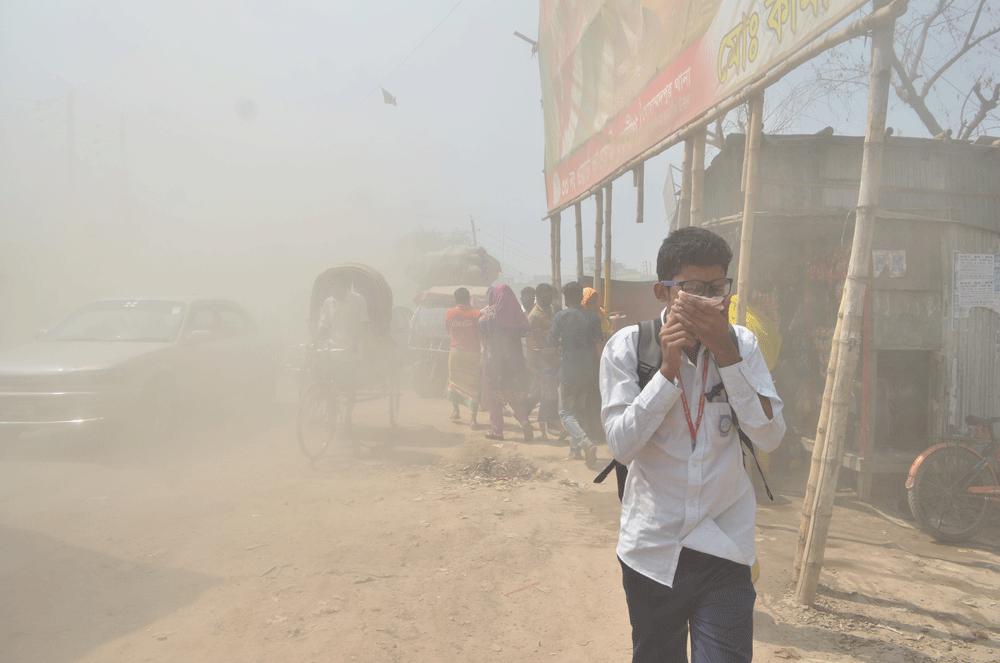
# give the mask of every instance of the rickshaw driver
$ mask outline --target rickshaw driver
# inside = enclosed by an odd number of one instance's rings
[[[331,283],[331,294],[324,302],[320,310],[317,328],[317,346],[322,347],[335,348],[345,352],[336,354],[334,361],[323,363],[328,378],[336,380],[339,388],[350,404],[346,413],[345,422],[349,429],[351,425],[351,414],[356,384],[356,370],[361,362],[364,346],[365,333],[369,323],[368,307],[366,298],[352,289],[350,280],[346,277],[339,277]]]

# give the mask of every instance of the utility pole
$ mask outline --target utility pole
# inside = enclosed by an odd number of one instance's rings
[[[472,240],[472,244],[475,248],[478,246],[476,226],[475,222],[474,217],[470,215],[471,234]]]

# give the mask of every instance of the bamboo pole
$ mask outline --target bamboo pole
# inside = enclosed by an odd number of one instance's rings
[[[695,126],[707,123],[727,113],[775,83],[804,63],[845,42],[868,33],[874,29],[896,19],[906,11],[908,0],[893,0],[880,9],[860,18],[836,31],[826,33],[824,37],[811,42],[752,83],[694,117],[690,121],[609,174],[605,180],[614,179],[634,167],[635,163],[647,160],[672,147]],[[557,209],[564,209],[587,197],[603,184],[594,186],[561,204]]]
[[[875,360],[874,347],[874,278],[871,252],[869,252],[869,277],[866,288],[863,306],[862,356],[861,365],[862,400],[860,409],[859,446],[860,465],[858,469],[857,494],[859,501],[866,502],[870,501],[870,491],[875,452],[873,405],[874,399],[873,365]]]
[[[609,182],[607,186],[605,197],[604,234],[604,286],[603,293],[604,309],[606,313],[610,313],[611,293],[612,259],[612,187],[613,183]]]
[[[636,189],[637,206],[636,209],[636,223],[641,225],[644,221],[644,163],[640,162],[633,171],[633,183]]]
[[[750,272],[754,217],[758,185],[758,178],[763,111],[764,106],[763,93],[751,99],[749,106],[750,121],[748,134],[746,138],[746,155],[744,161],[744,201],[742,214],[737,282],[737,324],[746,325],[746,314],[751,294]]]
[[[798,578],[801,568],[802,559],[805,553],[807,534],[811,522],[812,508],[815,498],[815,489],[821,469],[821,463],[829,422],[830,405],[832,397],[833,381],[831,377],[834,373],[837,363],[840,346],[839,342],[841,326],[841,316],[838,314],[831,343],[831,348],[825,373],[825,382],[810,466],[810,470],[801,511],[799,534],[796,554],[794,562],[794,577]]]
[[[704,188],[705,166],[706,127],[702,127],[693,135],[691,191],[691,198],[689,219],[690,225],[699,226],[704,222]]]
[[[560,308],[559,303],[561,299],[558,295],[562,289],[562,278],[561,274],[562,264],[561,250],[562,246],[561,231],[561,214],[558,213],[551,218],[552,228],[552,272],[551,283],[557,294],[554,300],[557,309]]]
[[[689,137],[684,144],[684,154],[682,166],[682,179],[681,192],[679,202],[678,219],[677,228],[683,228],[691,225],[691,218],[690,214],[691,206],[692,184],[693,148],[693,139]]]
[[[891,22],[873,31],[868,116],[860,182],[856,220],[848,271],[840,307],[839,349],[834,373],[827,376],[827,381],[833,381],[826,441],[820,451],[821,459],[806,537],[806,543],[796,588],[796,597],[800,604],[811,605],[814,601],[824,558],[826,541],[829,529],[858,362],[863,326],[863,304],[869,269],[869,260],[879,199],[891,70],[891,57],[893,26]],[[885,3],[876,0],[877,6]]]
[[[604,188],[599,188],[595,193],[595,208],[596,213],[595,223],[594,258],[594,270],[592,287],[599,292],[602,288],[602,263],[603,245],[604,201]]]
[[[584,275],[583,246],[583,231],[582,206],[580,202],[577,202],[574,207],[575,215],[576,262],[576,272],[577,282],[582,284]]]

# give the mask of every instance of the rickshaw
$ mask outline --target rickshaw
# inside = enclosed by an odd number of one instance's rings
[[[386,399],[389,426],[396,427],[400,401],[399,369],[401,362],[399,348],[392,335],[394,310],[391,289],[382,275],[370,267],[358,264],[345,264],[324,271],[315,279],[310,300],[309,330],[311,341],[306,351],[300,386],[297,425],[298,442],[304,454],[313,461],[322,457],[334,442],[343,441],[353,444],[353,435],[350,426],[354,406],[360,402]],[[353,291],[363,297],[367,305],[368,323],[358,347],[353,349],[334,347],[319,335],[320,313],[324,303],[331,295],[337,281],[348,281]]]

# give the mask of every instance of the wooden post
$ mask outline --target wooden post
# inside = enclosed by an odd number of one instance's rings
[[[575,215],[576,260],[576,274],[577,282],[582,284],[584,275],[583,248],[583,233],[582,206],[580,202],[577,202],[574,207]]]
[[[554,215],[549,216],[550,232],[550,279],[553,279],[555,274],[556,235],[556,219],[559,214],[559,211]]]
[[[691,197],[689,220],[691,226],[700,226],[704,221],[704,185],[705,167],[706,127],[702,127],[696,131],[692,139],[693,143],[692,154]]]
[[[644,162],[640,162],[633,171],[633,183],[636,189],[637,204],[636,213],[636,223],[641,225],[644,221]]]
[[[610,314],[611,290],[612,262],[612,229],[611,225],[612,217],[612,188],[613,182],[608,181],[605,197],[604,234],[604,278],[603,299],[605,312]]]
[[[691,202],[692,180],[693,148],[693,139],[689,137],[685,140],[684,147],[684,154],[682,166],[682,180],[681,193],[679,203],[677,228],[684,228],[691,224],[690,212]]]
[[[796,598],[801,604],[811,605],[814,601],[823,562],[836,488],[861,344],[863,321],[863,304],[867,282],[875,219],[879,201],[886,118],[890,84],[893,22],[873,30],[867,129],[864,146],[856,220],[847,277],[838,315],[840,319],[839,348],[834,372],[827,376],[828,385],[832,379],[830,410],[825,445],[814,447],[814,455],[819,452],[821,457],[806,535],[806,543],[796,588]],[[885,4],[884,0],[876,0],[876,8]]]
[[[604,198],[604,192],[603,187],[596,189],[595,196],[595,212],[594,269],[592,287],[600,293],[602,286],[602,270],[603,236]]]
[[[557,309],[562,307],[557,304],[562,300],[558,295],[562,291],[561,269],[562,265],[561,252],[561,212],[551,217],[552,257],[552,270],[551,283],[557,294],[554,300]]]
[[[760,144],[762,129],[763,105],[763,93],[752,98],[749,103],[750,120],[744,164],[744,201],[742,215],[737,282],[737,324],[746,325],[746,313],[751,295],[750,271],[752,243],[754,224],[754,214],[756,202]]]

